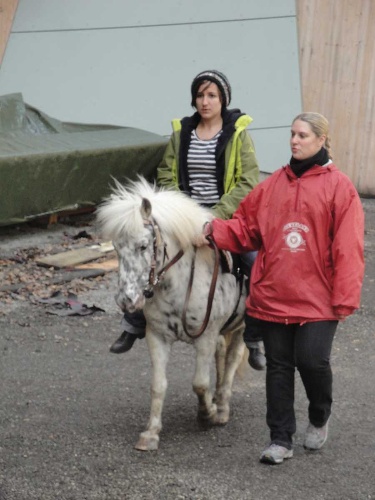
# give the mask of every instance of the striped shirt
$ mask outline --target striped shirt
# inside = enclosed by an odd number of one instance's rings
[[[194,129],[191,134],[191,140],[188,151],[187,162],[190,190],[191,188],[191,197],[200,204],[211,206],[217,203],[220,199],[217,183],[216,172],[216,164],[215,153],[218,140],[222,132],[222,130],[217,133],[211,140],[202,140],[198,138]]]

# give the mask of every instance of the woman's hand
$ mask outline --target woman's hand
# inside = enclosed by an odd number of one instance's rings
[[[193,243],[197,248],[210,244],[208,240],[207,239],[205,234],[201,233],[194,238]]]
[[[340,305],[338,306],[333,306],[333,311],[337,320],[341,321],[345,321],[348,316],[354,312],[354,308],[353,308]]]
[[[340,321],[346,321],[344,320],[348,317],[346,315],[340,314],[335,316],[338,317],[336,318]]]
[[[209,239],[208,241],[207,236],[211,236],[213,231],[212,225],[211,222],[206,222],[203,226],[203,228],[202,233],[198,235],[194,238],[193,243],[196,247],[206,246],[210,244]]]

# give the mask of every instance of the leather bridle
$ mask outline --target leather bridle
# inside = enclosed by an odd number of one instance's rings
[[[158,226],[153,219],[150,220],[145,220],[144,223],[145,226],[151,226],[153,234],[153,253],[151,261],[151,266],[148,283],[143,291],[143,295],[147,298],[152,298],[154,294],[154,287],[157,286],[164,277],[165,274],[184,254],[183,250],[179,250],[179,251],[161,270],[156,273],[156,259],[158,248],[163,245],[163,265],[165,262],[165,260],[169,258],[167,252],[166,243],[162,240],[160,232]]]

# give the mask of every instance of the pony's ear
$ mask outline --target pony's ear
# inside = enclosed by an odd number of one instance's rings
[[[151,209],[152,209],[150,201],[146,198],[143,198],[142,201],[141,209],[141,213],[143,218],[148,219],[151,214]]]

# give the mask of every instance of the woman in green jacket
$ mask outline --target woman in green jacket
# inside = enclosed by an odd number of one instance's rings
[[[158,170],[157,179],[159,185],[179,189],[185,192],[191,196],[198,178],[203,179],[200,190],[201,197],[193,195],[200,204],[211,205],[216,216],[225,219],[229,219],[237,208],[241,200],[255,187],[259,179],[259,171],[252,140],[246,128],[252,121],[249,115],[244,114],[238,109],[227,110],[225,99],[220,100],[221,93],[218,85],[206,79],[208,86],[203,92],[208,93],[208,97],[202,97],[199,91],[199,84],[203,82],[198,76],[192,83],[192,104],[198,111],[192,116],[172,121],[173,132]],[[207,170],[199,165],[202,155],[194,160],[194,156],[200,148],[205,155],[205,149],[210,147],[213,157],[212,168]],[[213,185],[216,189],[216,200],[204,195]],[[210,170],[212,175],[211,182],[205,186]],[[192,151],[189,157],[189,148],[195,144],[197,151]]]
[[[225,75],[215,70],[200,72],[193,81],[191,86],[192,106],[197,110],[192,116],[172,121],[173,131],[157,173],[158,185],[183,191],[194,199],[200,204],[210,208],[218,218],[230,219],[241,201],[258,183],[259,171],[252,140],[246,129],[253,119],[238,109],[227,109],[231,99],[231,87]],[[145,334],[145,320],[142,312],[125,313],[122,324],[124,329],[123,333],[109,349],[114,353],[121,353],[130,350],[137,338],[143,338]],[[249,345],[250,351],[249,363],[256,369],[263,369],[264,360],[256,338],[253,345]],[[254,253],[242,257],[249,270],[255,257]]]

